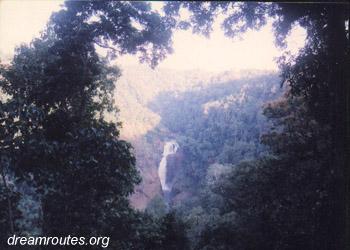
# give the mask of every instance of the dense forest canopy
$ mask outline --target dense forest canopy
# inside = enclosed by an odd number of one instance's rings
[[[91,1],[66,1],[63,9],[53,14],[44,32],[29,44],[18,47],[11,62],[0,66],[0,88],[2,95],[0,106],[0,175],[0,243],[2,249],[12,249],[6,242],[10,235],[82,235],[86,236],[107,235],[111,237],[109,249],[345,249],[349,244],[349,121],[349,3],[318,3],[198,2],[165,2],[162,15],[152,9],[149,2]],[[141,179],[131,144],[120,138],[120,123],[107,117],[117,117],[114,92],[121,71],[110,64],[110,60],[124,54],[136,54],[140,60],[154,67],[172,51],[171,40],[173,29],[188,29],[210,37],[213,23],[220,14],[224,16],[222,27],[228,37],[238,36],[250,29],[259,29],[272,19],[277,45],[283,47],[293,26],[298,24],[307,30],[306,46],[294,58],[285,53],[279,57],[280,77],[270,74],[253,75],[239,80],[231,80],[180,93],[162,92],[146,107],[161,116],[160,124],[145,134],[144,146],[156,145],[157,141],[173,137],[179,142],[180,150],[165,160],[175,168],[168,205],[160,196],[152,199],[144,211],[135,210],[130,204],[130,196]],[[96,46],[108,50],[107,58],[102,58],[96,51]],[[191,14],[187,20],[182,20],[180,13],[183,8]],[[278,81],[284,88],[273,88]],[[63,249],[59,245],[49,249]]]

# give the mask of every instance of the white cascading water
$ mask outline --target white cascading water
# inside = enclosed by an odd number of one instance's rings
[[[161,185],[163,191],[170,191],[170,188],[167,182],[167,157],[172,154],[175,154],[177,151],[179,147],[178,143],[174,140],[172,140],[165,143],[163,153],[162,158],[160,162],[158,170],[158,174],[160,179]]]

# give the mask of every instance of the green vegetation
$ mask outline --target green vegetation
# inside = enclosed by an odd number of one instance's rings
[[[214,163],[227,164],[235,164],[243,160],[254,159],[263,154],[264,148],[259,144],[260,137],[268,125],[262,114],[262,104],[279,96],[281,91],[278,86],[278,78],[272,74],[258,75],[252,74],[248,77],[223,83],[218,83],[194,90],[174,95],[170,92],[166,92],[158,96],[150,105],[151,109],[155,111],[162,118],[159,126],[153,131],[147,134],[147,138],[173,136],[181,146],[182,160],[174,170],[176,171],[173,190],[173,194],[187,192],[196,197],[205,178],[209,166]]]
[[[307,30],[307,39],[305,47],[296,58],[288,58],[285,54],[280,60],[282,82],[290,87],[284,98],[268,105],[263,112],[274,125],[270,131],[262,136],[262,143],[268,146],[269,154],[251,161],[234,164],[230,172],[226,170],[214,185],[208,185],[209,191],[204,194],[202,207],[208,210],[207,215],[202,217],[205,225],[203,230],[203,222],[197,222],[202,230],[194,234],[200,235],[195,248],[202,249],[345,249],[346,243],[346,212],[349,203],[345,195],[348,191],[348,155],[345,150],[348,146],[349,124],[345,122],[349,113],[349,104],[345,102],[349,92],[349,75],[346,70],[349,65],[349,57],[348,14],[349,5],[315,4],[278,4],[242,3],[239,9],[228,17],[223,23],[227,35],[236,35],[250,28],[259,29],[266,21],[266,14],[279,17],[274,22],[277,43],[284,46],[286,36],[294,24],[298,23]],[[194,32],[208,33],[213,20],[221,8],[228,12],[233,3],[197,4],[185,3],[181,4],[193,12],[192,20]],[[168,14],[177,13],[180,3],[168,3]],[[201,208],[196,208],[193,215],[196,219]]]
[[[349,120],[349,34],[349,4],[238,3],[228,2],[199,3],[183,2],[167,2],[164,8],[166,15],[162,16],[152,10],[148,2],[87,1],[67,1],[64,9],[54,14],[40,38],[18,48],[11,63],[0,67],[0,90],[3,95],[0,104],[0,248],[5,250],[7,237],[13,235],[81,235],[86,236],[106,235],[111,237],[110,249],[296,249],[345,249],[349,242],[348,206]],[[175,138],[181,146],[179,152],[168,159],[172,187],[169,204],[165,204],[160,196],[153,198],[144,212],[133,209],[129,199],[140,179],[131,145],[120,138],[120,122],[107,121],[118,116],[114,100],[115,84],[121,72],[107,63],[110,58],[127,53],[140,55],[140,59],[153,67],[171,51],[171,33],[174,28],[192,28],[194,32],[209,35],[214,19],[221,13],[226,14],[223,27],[227,35],[236,36],[249,29],[260,29],[269,18],[273,18],[277,45],[285,45],[287,35],[296,23],[308,30],[306,45],[295,58],[283,54],[279,59],[281,75],[247,73],[239,79],[204,76],[201,83],[188,79],[190,88],[179,78],[179,85],[167,92],[161,87],[142,100],[131,99],[138,108],[136,114],[141,114],[152,125],[141,132],[143,137],[138,143],[146,147],[140,155],[147,159],[142,163],[154,162],[160,152],[159,145],[170,138]],[[191,16],[187,21],[179,20],[179,8],[187,8]],[[108,50],[108,57],[102,59],[96,52],[96,45]],[[124,96],[120,109],[125,109],[130,99]],[[133,98],[137,97],[138,90],[130,91]],[[142,29],[135,27],[135,22],[140,24]],[[60,245],[49,249],[63,249]]]

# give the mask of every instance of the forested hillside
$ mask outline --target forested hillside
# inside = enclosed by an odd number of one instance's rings
[[[160,162],[164,144],[170,139],[174,139],[180,144],[180,149],[173,157],[168,164],[168,172],[173,188],[172,196],[174,200],[185,201],[197,196],[194,192],[198,189],[203,181],[209,166],[216,163],[221,164],[234,164],[245,159],[254,159],[263,154],[264,148],[260,143],[260,137],[267,129],[267,122],[262,112],[265,103],[280,96],[283,91],[280,87],[280,80],[275,73],[252,70],[238,71],[229,71],[221,73],[212,73],[199,71],[153,70],[149,68],[140,66],[122,68],[123,76],[117,81],[116,104],[120,110],[119,117],[122,123],[121,136],[132,141],[135,151],[137,165],[141,171],[143,182],[140,186],[136,188],[136,193],[132,199],[134,205],[139,208],[145,208],[152,199],[163,196],[157,171]]]
[[[162,3],[162,11],[155,9],[150,2],[104,1],[66,1],[61,9],[53,14],[39,37],[17,47],[11,60],[0,63],[0,249],[64,249],[163,250],[342,250],[350,247],[349,200],[350,115],[349,2],[311,2],[294,4],[290,2],[201,2],[171,1]],[[252,30],[260,30],[270,22],[280,56],[275,59],[279,68],[278,72],[248,70],[242,71],[228,71],[216,74],[199,70],[187,71],[157,69],[158,64],[172,53],[173,35],[176,30],[188,30],[209,38],[218,19],[226,37],[237,38]],[[302,48],[294,55],[288,50],[287,41],[296,25],[306,31],[306,37]],[[135,56],[148,67],[124,67],[115,63],[125,54]],[[265,49],[263,42],[258,39],[254,45]],[[35,244],[38,240],[49,239],[49,243]],[[94,241],[102,236],[102,245]],[[19,243],[9,243],[15,237]]]

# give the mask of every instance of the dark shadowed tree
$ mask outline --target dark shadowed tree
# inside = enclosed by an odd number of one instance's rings
[[[14,184],[26,181],[32,185],[40,195],[40,201],[42,209],[42,233],[53,235],[111,235],[111,245],[119,249],[131,249],[136,228],[131,225],[138,220],[129,205],[128,197],[139,180],[134,157],[130,151],[131,145],[119,139],[118,125],[104,121],[105,112],[116,112],[113,101],[113,92],[119,73],[117,69],[109,67],[106,62],[97,55],[94,47],[99,46],[107,49],[113,57],[126,53],[139,54],[140,60],[155,66],[170,50],[170,30],[165,21],[156,13],[151,10],[149,3],[131,2],[83,2],[67,1],[64,8],[53,15],[46,29],[39,39],[35,39],[31,44],[19,47],[10,65],[2,65],[0,83],[1,91],[10,98],[1,102],[1,158],[3,180],[11,179]],[[4,237],[15,231],[16,202],[8,185],[1,180],[1,225],[5,226]]]
[[[305,219],[304,223],[294,224],[284,232],[287,237],[275,237],[283,231],[270,229],[265,231],[257,230],[260,234],[270,230],[275,239],[267,243],[275,242],[277,249],[299,249],[306,246],[310,249],[344,249],[349,238],[348,221],[349,202],[348,198],[349,186],[349,117],[349,79],[349,9],[348,3],[278,3],[234,2],[199,3],[183,2],[168,2],[164,8],[165,12],[176,20],[180,19],[179,12],[180,8],[187,8],[192,13],[188,21],[178,21],[179,28],[192,28],[194,32],[210,35],[213,22],[220,12],[226,15],[222,24],[223,29],[228,36],[237,36],[250,29],[258,29],[264,25],[268,19],[272,19],[277,44],[283,48],[286,44],[286,37],[295,25],[299,25],[307,30],[306,45],[295,58],[284,54],[279,59],[282,82],[290,87],[290,94],[284,104],[274,109],[267,109],[267,115],[272,117],[278,114],[280,123],[279,130],[272,132],[265,136],[264,140],[271,148],[274,155],[283,161],[272,161],[264,167],[268,173],[267,177],[256,169],[257,179],[251,184],[254,188],[248,189],[251,196],[256,192],[264,197],[264,192],[274,198],[269,201],[287,207],[289,212],[280,217],[280,223],[287,225],[289,220],[297,215]],[[259,214],[265,203],[259,203],[254,214],[241,214],[243,219]],[[272,195],[272,185],[284,191],[276,196]],[[267,208],[266,213],[280,212],[279,206]],[[260,191],[254,189],[262,181],[269,183]],[[289,199],[290,195],[295,198],[281,204],[280,199]],[[278,221],[268,220],[267,224],[272,227]],[[250,182],[247,175],[242,185]],[[300,192],[299,186],[305,186],[304,192]],[[327,233],[324,228],[332,228],[332,232]],[[300,101],[287,100],[295,98]],[[297,232],[305,234],[304,238]],[[231,193],[240,197],[239,193]],[[248,194],[242,189],[242,194]],[[272,249],[269,244],[266,249]],[[259,218],[267,217],[262,214]],[[254,232],[253,228],[247,231]]]

